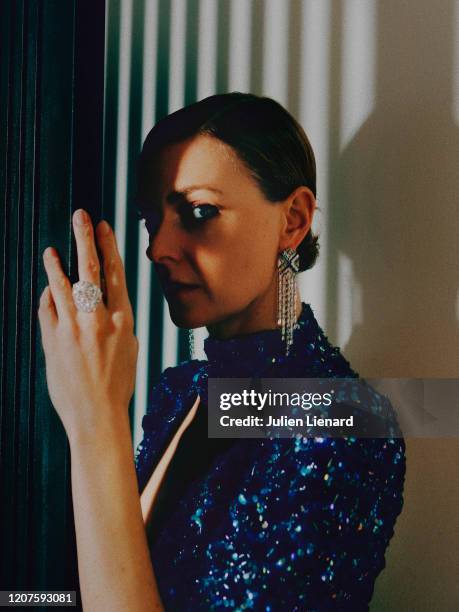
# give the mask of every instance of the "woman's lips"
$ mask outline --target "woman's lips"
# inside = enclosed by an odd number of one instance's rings
[[[175,282],[168,282],[164,284],[164,293],[168,296],[173,296],[185,294],[189,293],[195,290],[200,288],[199,285],[195,285],[183,283]]]

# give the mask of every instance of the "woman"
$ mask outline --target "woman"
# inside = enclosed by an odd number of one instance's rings
[[[127,405],[133,392],[137,343],[121,263],[112,231],[103,222],[97,227],[106,278],[107,305],[98,304],[99,269],[90,222],[76,228],[80,278],[93,284],[75,288],[75,299],[56,257],[44,258],[51,288],[43,293],[40,315],[51,398],[69,435],[72,457],[72,478],[81,591],[85,607],[131,610],[208,610],[212,609],[299,610],[367,610],[376,577],[384,566],[384,554],[401,508],[405,463],[403,438],[208,439],[207,435],[207,381],[209,377],[359,377],[337,348],[330,345],[308,305],[300,302],[294,275],[313,266],[319,247],[310,229],[315,209],[315,159],[309,143],[299,124],[276,101],[247,94],[236,93],[213,96],[179,111],[159,122],[147,137],[139,162],[137,203],[151,238],[147,253],[160,277],[174,324],[187,328],[207,326],[206,361],[191,360],[164,371],[159,384],[152,389],[133,472]]]

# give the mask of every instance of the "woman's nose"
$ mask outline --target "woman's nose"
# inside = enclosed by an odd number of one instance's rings
[[[146,255],[152,262],[157,264],[169,260],[176,261],[180,260],[181,254],[181,244],[179,228],[175,227],[175,222],[171,219],[164,218],[154,233],[150,235],[149,244],[146,250]]]

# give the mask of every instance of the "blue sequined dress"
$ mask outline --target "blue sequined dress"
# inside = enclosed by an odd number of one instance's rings
[[[270,612],[282,611],[367,610],[377,576],[385,566],[385,553],[403,503],[403,487],[405,472],[405,447],[403,437],[392,438],[208,439],[206,410],[208,377],[359,377],[337,348],[331,345],[321,329],[309,305],[303,303],[290,355],[285,358],[279,330],[267,330],[227,340],[205,339],[207,361],[193,360],[165,370],[150,395],[147,413],[143,419],[144,438],[137,450],[135,460],[140,493],[180,424],[199,394],[202,400],[195,418],[184,434],[161,487],[155,504],[149,540],[151,557],[162,601],[167,611],[252,610]]]

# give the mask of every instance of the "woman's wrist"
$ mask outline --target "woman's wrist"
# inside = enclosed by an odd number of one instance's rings
[[[80,423],[67,432],[69,443],[71,450],[76,450],[90,446],[103,448],[106,444],[119,444],[123,440],[129,439],[131,442],[131,431],[128,411],[128,407],[120,407],[110,411],[112,416],[107,416],[104,412],[104,408],[95,407],[93,414],[100,415],[100,418],[96,418],[90,423]]]

